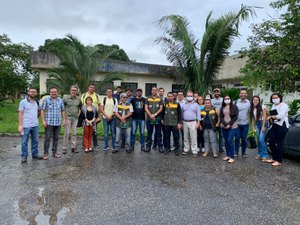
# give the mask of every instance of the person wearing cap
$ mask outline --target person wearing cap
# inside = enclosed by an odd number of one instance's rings
[[[139,129],[140,137],[141,151],[145,151],[145,140],[144,136],[145,124],[145,103],[146,99],[143,97],[142,96],[142,89],[138,88],[136,91],[136,97],[131,100],[131,103],[133,107],[132,124],[131,145],[132,149],[134,149],[136,134],[138,127]]]
[[[211,99],[211,105],[219,111],[222,106],[223,98],[221,97],[221,93],[219,88],[215,88],[213,91],[214,95],[214,97],[215,98]],[[221,129],[219,129],[216,133],[218,137],[219,151],[220,153],[224,152],[223,147],[222,149],[223,145],[223,137]]]
[[[120,96],[122,92],[122,87],[121,86],[117,86],[116,89],[116,93],[113,94],[113,98],[115,98],[119,101],[120,100]]]
[[[120,96],[120,102],[119,104],[115,104],[114,109],[114,115],[115,115],[117,119],[116,134],[116,144],[119,148],[122,135],[123,132],[125,136],[125,149],[127,153],[131,153],[132,149],[130,146],[131,123],[131,118],[133,111],[133,109],[132,104],[127,102],[127,96],[124,92]],[[118,148],[112,153],[114,153],[118,152]]]

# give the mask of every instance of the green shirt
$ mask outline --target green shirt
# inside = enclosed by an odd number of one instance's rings
[[[80,109],[82,104],[80,99],[77,95],[76,98],[73,98],[69,95],[68,95],[62,100],[64,101],[66,117],[71,118],[78,118],[78,114],[79,110]]]

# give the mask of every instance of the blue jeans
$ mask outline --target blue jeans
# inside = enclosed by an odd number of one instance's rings
[[[225,141],[226,155],[226,156],[232,158],[233,160],[234,156],[234,150],[233,139],[237,132],[238,132],[238,128],[230,129],[232,128],[228,129],[220,128],[222,129],[222,133]]]
[[[238,154],[239,152],[240,142],[240,138],[242,141],[242,155],[244,155],[246,154],[247,142],[247,136],[249,128],[249,124],[245,124],[247,125],[238,125],[238,131],[237,136],[235,140],[235,153]]]
[[[52,136],[52,151],[53,153],[57,153],[57,150],[59,137],[61,126],[62,125],[56,126],[47,125],[47,127],[45,129],[45,135],[44,150],[44,154],[48,154],[49,150],[49,149],[51,138]]]
[[[262,128],[263,121],[257,121],[256,124],[256,133],[258,141],[258,152],[257,156],[265,158],[268,158],[267,146],[265,142],[265,138],[267,133],[267,127],[265,124],[265,132],[261,132]]]
[[[106,121],[108,120],[103,118],[104,134],[104,146],[105,144],[104,148],[108,148],[109,131],[109,128],[111,133],[112,139],[112,148],[115,149],[116,130],[116,119],[114,118],[110,121]]]
[[[22,158],[27,158],[28,156],[28,142],[30,134],[31,136],[31,146],[32,156],[37,156],[38,154],[38,126],[34,127],[26,128],[23,128],[24,135],[23,133],[22,138]]]
[[[132,128],[131,143],[132,147],[135,143],[136,133],[139,126],[140,139],[140,142],[141,146],[144,146],[145,144],[144,132],[145,126],[145,120],[138,120],[134,119],[133,121],[132,119]]]
[[[158,146],[163,146],[162,141],[162,137],[161,126],[160,122],[159,124],[151,124],[150,120],[146,120],[148,121],[146,122],[148,135],[147,140],[147,144],[150,148],[152,144],[152,139],[153,129],[155,126],[155,137],[157,138],[157,142]]]

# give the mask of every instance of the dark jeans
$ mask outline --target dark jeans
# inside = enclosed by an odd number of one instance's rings
[[[152,137],[154,126],[155,128],[155,138],[156,136],[158,146],[162,146],[162,144],[163,146],[162,141],[161,124],[160,123],[158,124],[151,124],[150,120],[147,120],[146,124],[147,126],[147,130],[148,134],[147,139],[147,145],[151,147],[152,143]]]
[[[238,154],[239,152],[240,142],[240,138],[242,141],[242,155],[244,155],[246,154],[247,142],[247,136],[249,128],[249,124],[245,124],[247,125],[238,125],[238,131],[235,141],[235,153]]]
[[[204,148],[204,143],[203,130],[198,129],[197,132],[197,141],[198,147],[200,150],[201,152],[201,148]]]
[[[222,148],[224,145],[223,140],[224,138],[223,137],[221,127],[220,130],[219,128],[217,132],[216,132],[218,137],[217,137],[219,144],[219,149],[223,149]]]
[[[222,133],[225,141],[226,155],[226,156],[232,158],[233,160],[234,156],[234,152],[233,139],[235,135],[238,130],[238,128],[232,129],[228,129],[220,128],[222,129]]]
[[[170,147],[170,142],[171,132],[172,132],[174,140],[174,142],[175,150],[179,150],[179,131],[177,130],[177,126],[166,126],[165,124],[164,129],[164,134],[163,139],[164,147],[169,150],[170,150],[171,146]]]
[[[31,147],[32,155],[33,157],[38,155],[38,126],[34,127],[26,128],[23,129],[24,134],[22,136],[22,158],[27,158],[28,156],[28,141],[31,134]]]
[[[115,118],[111,119],[113,120],[107,121],[107,119],[103,119],[104,133],[104,147],[105,149],[109,147],[109,131],[110,129],[112,140],[112,148],[115,149],[116,130],[116,120]]]
[[[55,153],[57,152],[57,149],[59,137],[61,126],[53,126],[47,125],[47,127],[45,129],[45,133],[44,150],[44,154],[48,154],[49,153],[49,149],[51,137],[53,138],[52,148],[52,152]]]
[[[131,139],[131,146],[134,146],[136,137],[136,133],[139,127],[140,138],[140,142],[141,146],[144,146],[145,144],[144,132],[145,126],[145,120],[141,120],[136,119],[132,120]]]
[[[282,126],[276,125],[278,124],[273,124],[271,129],[270,130],[269,145],[272,152],[272,156],[273,160],[278,161],[276,162],[282,163],[283,153],[284,152],[283,147],[284,139],[288,131],[288,129],[286,126],[285,121]]]

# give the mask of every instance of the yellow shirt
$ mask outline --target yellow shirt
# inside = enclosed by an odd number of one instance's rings
[[[113,116],[114,114],[113,110],[114,108],[114,103],[113,98],[110,98],[110,100],[107,96],[106,99],[105,106],[104,103],[104,97],[101,101],[101,105],[103,106],[103,109],[108,116]],[[118,103],[117,99],[116,98],[115,101],[117,105]],[[107,118],[104,116],[103,114],[103,118]]]
[[[94,95],[90,95],[89,92],[85,92],[87,93],[82,94],[81,99],[82,104],[84,105],[86,104],[85,101],[87,97],[91,97],[93,100],[93,105],[97,110],[97,112],[100,104],[101,104],[101,100],[102,100],[100,96],[98,94],[94,93],[92,94]]]

